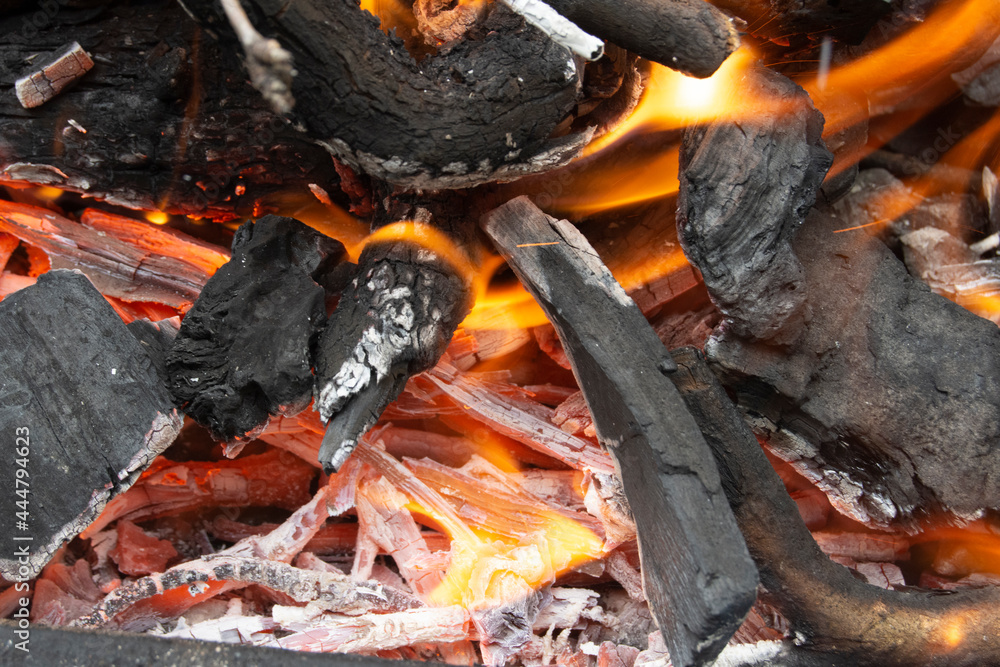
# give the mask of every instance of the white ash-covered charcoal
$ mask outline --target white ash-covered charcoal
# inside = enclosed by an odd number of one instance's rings
[[[998,37],[989,48],[974,64],[967,68],[951,75],[952,80],[960,86],[965,96],[974,103],[984,106],[993,107],[1000,106],[1000,37]]]
[[[229,442],[245,441],[258,435],[272,414],[294,414],[310,404],[313,383],[311,347],[313,338],[326,319],[324,290],[318,283],[346,257],[343,245],[290,218],[267,216],[239,227],[233,241],[233,258],[213,275],[184,319],[167,358],[170,392],[189,416],[209,429],[216,438]]]
[[[523,196],[487,214],[481,222],[485,232],[544,310],[559,334],[590,409],[599,439],[612,456],[637,527],[646,595],[676,665],[701,665],[714,659],[741,622],[756,596],[757,576],[723,493],[718,468],[694,421],[668,377],[676,366],[640,311],[615,280],[582,234],[568,222],[551,219]]]
[[[149,463],[172,442],[180,430],[181,420],[150,358],[103,297],[83,275],[66,271],[53,271],[38,278],[38,283],[0,301],[0,394],[0,424],[10,438],[10,461],[5,469],[3,486],[10,490],[3,502],[0,529],[5,536],[28,538],[15,543],[19,553],[12,551],[0,557],[0,574],[10,580],[35,577],[56,549],[86,528],[100,514],[111,499],[132,485]]]
[[[808,306],[801,291],[804,272],[789,243],[808,211],[833,160],[822,140],[823,118],[802,89],[784,76],[758,66],[745,75],[729,98],[742,115],[738,120],[723,119],[686,130],[680,154],[680,184],[677,219],[679,237],[687,258],[701,273],[712,300],[726,318],[726,327],[743,337],[780,343],[794,341],[808,315]]]

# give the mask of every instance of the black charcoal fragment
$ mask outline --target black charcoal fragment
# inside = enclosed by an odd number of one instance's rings
[[[308,406],[313,385],[311,348],[313,337],[326,320],[324,289],[320,285],[345,257],[343,245],[295,220],[271,215],[241,226],[234,237],[232,259],[214,274],[185,318],[166,360],[170,391],[188,415],[211,431],[216,438],[229,442],[251,440],[267,423],[270,415],[292,414]]]
[[[36,284],[19,291],[0,302],[0,425],[7,459],[2,467],[4,496],[0,502],[0,531],[10,546],[0,557],[0,573],[10,581],[35,577],[57,548],[87,527],[114,495],[132,485],[144,468],[175,439],[182,422],[149,356],[108,303],[83,274],[58,270],[41,275]]]

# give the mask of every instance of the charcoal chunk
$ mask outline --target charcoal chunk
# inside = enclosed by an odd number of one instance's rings
[[[189,416],[208,428],[218,439],[230,442],[252,439],[266,425],[270,415],[295,413],[309,405],[313,386],[311,351],[312,338],[326,320],[324,289],[320,285],[345,257],[344,246],[295,220],[271,215],[241,226],[234,237],[232,259],[215,273],[184,320],[166,360],[170,392]]]
[[[182,421],[149,356],[100,293],[81,273],[58,270],[40,276],[36,285],[25,288],[0,302],[0,428],[8,457],[4,462],[1,487],[6,490],[0,503],[0,534],[14,540],[0,559],[0,572],[7,580],[35,577],[56,549],[87,527],[116,493],[131,486],[148,463],[175,439]]]

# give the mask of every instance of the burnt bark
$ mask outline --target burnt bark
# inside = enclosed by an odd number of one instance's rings
[[[737,33],[731,21],[724,13],[707,3],[688,0],[655,1],[651,0],[548,0],[552,7],[586,30],[645,58],[697,77],[709,77],[737,47],[739,42]]]
[[[333,192],[339,181],[328,153],[273,112],[246,81],[237,52],[210,39],[174,1],[158,0],[138,5],[117,4],[81,9],[58,6],[51,12],[34,10],[0,17],[0,81],[5,91],[0,97],[0,177],[45,184],[96,196],[131,207],[229,219],[252,213],[254,206],[272,194],[316,183]],[[75,39],[94,58],[94,67],[72,86],[38,108],[23,109],[13,91],[15,79],[33,68],[34,55],[58,51]]]
[[[245,5],[256,29],[280,42],[292,53],[297,73],[291,89],[296,103],[291,115],[307,128],[309,133],[351,166],[388,182],[416,189],[466,187],[488,181],[510,179],[566,161],[582,144],[583,134],[549,140],[551,133],[576,104],[580,75],[571,54],[497,2],[491,5],[482,25],[466,34],[464,40],[416,63],[399,39],[380,32],[376,18],[360,10],[355,0],[313,0],[289,4],[280,0],[255,0]],[[185,0],[185,5],[230,44],[234,38],[218,5],[207,0]]]
[[[733,332],[743,337],[778,342],[794,340],[809,312],[800,289],[804,271],[788,243],[813,203],[832,160],[822,141],[823,118],[802,89],[783,76],[763,68],[756,68],[743,79],[743,88],[734,92],[732,112],[736,116],[686,131],[680,154],[680,186],[677,221],[680,240],[689,260],[700,270],[713,301],[726,318]]]
[[[0,424],[10,439],[10,462],[4,468],[4,487],[10,490],[3,502],[0,529],[19,547],[0,558],[0,573],[10,581],[36,577],[55,550],[90,525],[113,496],[132,485],[145,467],[175,439],[182,423],[151,360],[105,299],[82,274],[54,270],[0,303],[0,379]]]
[[[954,592],[882,589],[865,583],[822,553],[801,519],[797,508],[761,449],[753,433],[697,351],[688,349],[673,353],[680,370],[672,376],[716,457],[725,492],[760,573],[764,599],[786,618],[796,636],[795,647],[785,647],[792,655],[778,664],[927,665],[981,665],[1000,661],[1000,615],[996,614],[1000,593],[995,587]]]
[[[598,437],[614,459],[637,526],[645,593],[676,666],[709,664],[728,642],[754,601],[758,579],[722,492],[718,470],[697,426],[667,376],[675,367],[669,355],[637,307],[616,282],[586,240],[569,222],[552,220],[524,198],[516,199],[487,215],[481,224],[518,276],[542,306],[556,328],[593,417]]]
[[[863,0],[842,0],[836,3],[825,0],[719,0],[715,5],[728,13],[745,21],[747,25],[746,31],[752,34],[785,43],[790,39],[818,36],[828,36],[851,43],[859,43],[878,21],[892,9],[892,3]]]

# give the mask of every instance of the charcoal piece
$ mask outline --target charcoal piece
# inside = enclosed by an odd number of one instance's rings
[[[746,31],[754,35],[781,42],[807,35],[831,36],[841,41],[858,44],[878,21],[892,9],[893,4],[889,2],[862,0],[842,0],[835,2],[824,0],[718,0],[715,5],[729,14],[744,20],[747,24]]]
[[[373,426],[386,407],[399,395],[410,376],[430,368],[440,359],[459,324],[471,308],[472,294],[469,278],[436,254],[413,243],[392,241],[368,244],[359,259],[357,276],[343,294],[337,308],[324,327],[317,344],[315,386],[316,408],[328,426],[319,455],[320,463],[328,470],[336,470],[347,460],[361,436]]]
[[[912,528],[920,518],[944,512],[967,519],[1000,505],[1000,332],[996,325],[935,294],[913,277],[884,245],[861,230],[837,233],[845,220],[817,208],[794,238],[793,248],[806,270],[801,290],[813,312],[798,343],[785,350],[741,338],[723,323],[704,350],[774,449],[824,488],[839,508],[872,525]],[[871,220],[863,217],[851,222],[863,225]]]
[[[685,73],[700,77],[710,76],[739,44],[738,36],[730,18],[713,6],[700,1],[682,0],[549,0],[548,4],[584,29],[641,56]]]
[[[790,654],[755,664],[798,665],[853,665],[879,667],[890,665],[972,665],[995,664],[1000,657],[1000,616],[996,612],[1000,599],[1000,589],[989,587],[953,592],[885,589],[862,582],[851,571],[829,559],[817,545],[751,430],[697,350],[676,350],[673,355],[679,368],[672,377],[716,457],[727,496],[760,573],[762,601],[774,607],[787,621],[794,640],[782,646]]]
[[[777,73],[758,67],[742,79],[745,87],[736,91],[739,120],[722,120],[686,131],[681,150],[677,225],[681,243],[689,260],[700,270],[713,301],[724,315],[733,331],[744,337],[782,342],[794,340],[808,312],[800,289],[804,273],[788,242],[815,200],[817,191],[833,159],[822,142],[823,119],[802,89]]]
[[[0,558],[0,573],[9,580],[22,580],[36,576],[55,550],[88,526],[113,496],[132,485],[149,462],[172,442],[181,428],[181,420],[148,355],[97,290],[82,274],[57,270],[41,275],[36,283],[0,301],[0,425],[7,443],[2,486],[7,491],[0,505],[0,531],[12,545]]]
[[[756,595],[757,574],[722,491],[718,468],[697,426],[667,375],[676,367],[644,317],[604,266],[590,244],[569,222],[550,219],[523,196],[484,216],[483,228],[556,327],[593,417],[598,438],[613,456],[636,523],[646,595],[675,665],[707,665],[718,655],[750,609]]]
[[[165,387],[169,378],[166,368],[166,360],[179,328],[179,317],[155,322],[147,320],[135,320],[126,325],[128,329],[141,345],[149,357]]]
[[[973,64],[967,68],[951,75],[952,80],[960,86],[966,98],[977,104],[988,107],[995,107],[1000,105],[1000,37],[998,37],[980,58]]]
[[[292,219],[270,215],[240,227],[233,240],[233,258],[214,274],[184,319],[166,360],[171,394],[188,415],[209,429],[216,438],[232,443],[254,438],[265,426],[270,415],[292,414],[309,405],[313,383],[310,347],[313,337],[325,321],[325,293],[315,280],[333,271],[345,254],[343,245]]]

